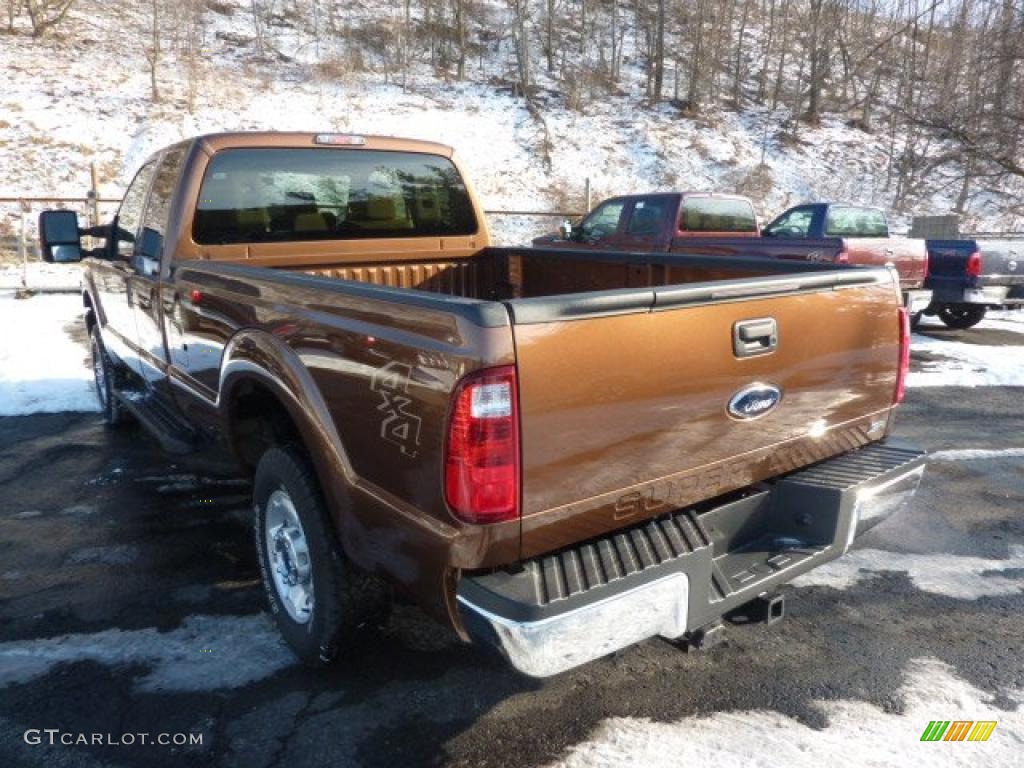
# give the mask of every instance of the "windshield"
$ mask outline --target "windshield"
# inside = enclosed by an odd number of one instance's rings
[[[404,152],[317,148],[227,149],[215,155],[205,173],[193,227],[193,239],[201,245],[272,241],[471,235],[478,231],[474,209],[464,182],[450,159],[435,155]]]

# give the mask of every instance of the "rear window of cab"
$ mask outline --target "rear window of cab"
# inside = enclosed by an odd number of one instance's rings
[[[708,196],[689,196],[684,199],[680,221],[680,230],[692,232],[718,232],[749,233],[757,231],[756,215],[752,205],[749,201],[741,199],[712,197]]]
[[[884,213],[880,209],[852,206],[841,206],[831,205],[828,210],[825,232],[827,236],[864,237],[879,237],[884,238],[889,236],[887,221]]]
[[[193,223],[193,240],[200,245],[212,245],[266,242],[473,235],[478,231],[474,208],[464,182],[454,164],[445,157],[423,153],[325,148],[257,148],[224,150],[215,154],[206,170]]]

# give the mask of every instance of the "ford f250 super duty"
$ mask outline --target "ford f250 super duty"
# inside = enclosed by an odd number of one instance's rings
[[[534,245],[600,249],[720,255],[765,256],[827,263],[893,267],[898,272],[904,304],[917,317],[931,301],[931,292],[924,287],[929,264],[924,240],[890,237],[886,217],[881,209],[851,204],[815,203],[792,207],[759,231],[753,205],[745,196],[710,193],[664,193],[615,197],[601,203],[575,227],[564,227],[562,236],[547,236],[533,240]]]
[[[255,133],[210,135],[170,146],[141,165],[112,224],[89,234],[106,236],[106,247],[85,253],[74,212],[50,211],[40,217],[43,251],[52,262],[86,261],[83,290],[97,392],[108,424],[132,414],[170,450],[187,451],[211,439],[223,439],[252,478],[255,539],[269,605],[282,632],[301,660],[329,661],[357,628],[380,616],[391,584],[464,638],[495,646],[524,674],[548,676],[656,635],[699,644],[718,634],[722,616],[740,607],[773,619],[783,612],[776,586],[845,552],[858,534],[897,511],[914,493],[924,468],[922,452],[889,438],[908,363],[909,331],[893,272],[768,259],[491,247],[480,206],[449,148],[429,143],[365,136]]]
[[[971,328],[983,319],[988,308],[1008,308],[1024,306],[1024,240],[969,240],[927,240],[930,266],[927,286],[933,291],[933,300],[923,314],[937,316],[949,327],[959,329]]]

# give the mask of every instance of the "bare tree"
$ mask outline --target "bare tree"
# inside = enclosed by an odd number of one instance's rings
[[[160,93],[157,78],[162,55],[161,34],[160,0],[150,0],[148,17],[149,27],[149,40],[144,50],[145,59],[149,70],[151,90],[151,101],[157,104],[160,100]]]
[[[529,0],[511,0],[512,9],[514,13],[515,21],[514,38],[518,80],[520,88],[524,94],[528,94],[532,83],[530,61],[528,29],[529,17]]]
[[[188,109],[194,113],[205,62],[205,17],[206,5],[204,0],[176,0],[179,4],[177,9],[179,20],[177,45],[186,74],[187,95]]]
[[[652,64],[653,76],[653,98],[656,102],[661,100],[664,80],[666,13],[666,0],[657,0],[656,21],[654,35],[654,47]]]
[[[75,0],[24,0],[24,6],[30,19],[33,37],[40,37],[61,23],[73,5]],[[9,6],[9,19],[13,28],[13,18],[10,14]]]

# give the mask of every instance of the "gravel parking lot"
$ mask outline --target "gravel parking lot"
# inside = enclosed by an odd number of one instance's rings
[[[904,764],[1019,766],[1024,745],[1024,389],[1024,317],[1005,314],[967,332],[928,324],[916,335],[911,388],[896,431],[934,453],[911,511],[863,536],[853,553],[786,588],[788,617],[781,624],[730,626],[725,646],[694,654],[657,639],[542,683],[516,676],[500,661],[459,643],[412,608],[399,604],[388,627],[368,628],[363,643],[327,672],[298,668],[264,613],[250,528],[247,486],[217,454],[170,458],[134,428],[108,432],[94,414],[74,411],[5,416],[0,425],[0,766],[385,766],[684,765],[712,759],[722,766],[851,766]],[[993,720],[999,723],[985,743],[921,743],[920,736],[931,720]],[[19,383],[0,379],[0,397],[9,405],[24,400],[28,373]],[[202,743],[142,743],[183,734]],[[65,387],[79,392],[82,380],[60,373]],[[103,744],[77,738],[101,733]]]

